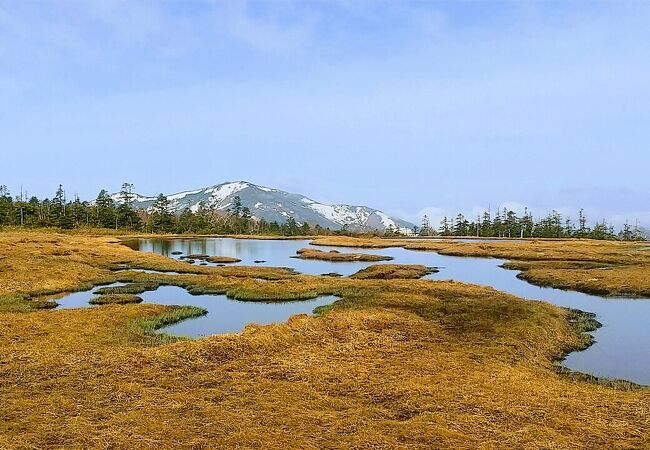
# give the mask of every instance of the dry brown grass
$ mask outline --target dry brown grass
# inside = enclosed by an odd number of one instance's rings
[[[523,271],[518,277],[536,285],[553,287],[579,291],[596,295],[646,298],[650,296],[650,265],[608,265],[573,262],[538,262],[517,261],[506,263],[503,267]]]
[[[236,266],[230,267],[207,267],[193,266],[186,263],[161,256],[134,251],[120,244],[120,240],[113,237],[95,237],[76,234],[68,235],[46,232],[35,231],[31,232],[0,232],[0,309],[3,308],[3,298],[18,295],[37,296],[52,293],[77,290],[86,288],[91,284],[109,283],[116,280],[115,268],[135,268],[198,274],[212,274],[237,277],[255,277],[269,279],[278,279],[293,275],[293,270],[280,268]]]
[[[93,305],[126,304],[140,303],[144,300],[137,295],[133,294],[105,294],[94,297],[89,300],[89,303]]]
[[[524,271],[520,277],[532,283],[602,295],[650,296],[650,251],[644,250],[648,244],[612,241],[582,240],[573,239],[567,240],[498,241],[490,242],[463,242],[447,240],[435,240],[359,239],[348,237],[327,237],[317,239],[311,244],[333,246],[374,248],[401,247],[412,250],[432,251],[451,256],[491,257],[512,260],[505,267]]]
[[[336,251],[330,251],[326,252],[318,249],[304,248],[297,250],[298,258],[303,259],[311,259],[335,262],[346,262],[363,261],[367,262],[384,261],[388,261],[393,259],[392,257],[380,255],[359,253],[340,253]]]
[[[464,242],[449,240],[443,240],[373,239],[362,239],[341,236],[319,238],[315,239],[311,244],[333,246],[369,248],[401,247],[413,250],[431,250],[445,255],[458,256],[489,257],[525,261],[584,261],[608,264],[650,264],[650,252],[642,250],[642,243],[635,243],[616,241],[582,240],[577,239],[563,240],[498,241],[490,242]]]
[[[434,273],[438,271],[436,268],[429,267],[422,265],[390,264],[382,264],[380,265],[373,265],[361,270],[350,276],[351,278],[358,279],[415,279],[420,278],[428,274]]]
[[[6,294],[21,295],[43,287],[67,289],[98,279],[172,283],[211,289],[237,289],[252,296],[270,291],[291,294],[310,291],[341,295],[341,301],[321,311],[321,317],[295,316],[285,324],[261,327],[249,325],[243,333],[162,344],[141,325],[169,321],[175,309],[156,305],[126,305],[56,311],[0,312],[0,448],[227,448],[231,449],[410,448],[648,448],[650,444],[650,390],[616,390],[558,374],[551,362],[570,349],[580,346],[583,338],[567,322],[567,311],[541,302],[524,301],[488,288],[460,283],[413,280],[360,280],[277,273],[278,280],[260,281],[252,277],[217,271],[200,275],[165,275],[128,272],[114,274],[105,268],[118,261],[165,266],[158,256],[135,252],[103,239],[60,236],[34,234],[0,235],[1,285]],[[27,261],[36,263],[19,274],[38,286],[13,281],[14,269]],[[53,246],[73,251],[67,256],[49,256]],[[12,239],[26,245],[9,246]]]
[[[211,256],[205,259],[208,261],[214,263],[234,263],[241,262],[241,259],[225,256]]]

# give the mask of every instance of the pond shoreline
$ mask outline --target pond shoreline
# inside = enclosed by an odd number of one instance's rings
[[[445,264],[430,263],[419,267],[441,267],[440,272],[427,274],[423,271],[424,279],[443,279],[448,278],[462,282],[488,286],[530,300],[540,299],[564,308],[577,309],[588,313],[595,310],[606,328],[589,330],[593,337],[594,345],[585,352],[571,352],[563,357],[565,367],[569,370],[593,374],[601,372],[597,365],[592,366],[598,359],[590,362],[596,353],[602,351],[602,344],[612,345],[608,335],[611,325],[607,309],[589,301],[587,297],[575,297],[581,292],[574,290],[566,290],[542,289],[538,295],[528,288],[521,290],[522,286],[536,287],[536,285],[525,280],[519,271],[512,275],[503,275],[512,272],[502,265],[510,263],[500,258],[482,255],[478,256],[462,254],[446,254],[434,249],[412,248],[389,241],[374,241],[372,245],[356,247],[351,244],[359,243],[354,240],[348,240],[343,247],[353,252],[358,248],[363,248],[368,255],[388,256],[399,265],[410,264],[409,258],[416,258],[421,265],[425,259],[444,260]],[[314,245],[314,241],[287,240],[277,241],[269,240],[259,241],[253,240],[239,241],[229,238],[183,239],[166,242],[146,240],[141,242],[161,242],[162,247],[148,247],[142,250],[163,254],[196,251],[195,244],[205,253],[226,254],[244,259],[261,258],[271,265],[278,265],[291,268],[301,273],[316,275],[336,273],[347,277],[373,264],[369,262],[321,261],[315,266],[309,265],[314,261],[292,259],[295,250],[300,251],[305,243]],[[616,375],[617,369],[613,366],[608,369],[612,374],[604,375],[590,375],[591,379],[630,379],[635,382],[634,377]],[[480,277],[471,268],[477,265],[487,272]],[[323,254],[328,254],[327,247],[333,247],[322,242]],[[594,301],[598,300],[604,301],[605,297],[593,296]],[[458,267],[467,267],[464,272],[458,272]],[[628,301],[620,298],[613,301],[618,303]],[[340,255],[354,255],[354,253],[336,253]],[[560,295],[560,291],[567,293],[569,297]],[[414,275],[405,277],[417,278],[422,275]],[[486,273],[494,273],[491,277]],[[240,264],[247,264],[246,260]],[[404,276],[397,275],[398,279]],[[514,290],[507,287],[512,286]]]

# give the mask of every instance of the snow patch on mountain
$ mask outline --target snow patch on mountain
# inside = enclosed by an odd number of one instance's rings
[[[181,193],[173,194],[166,197],[171,201],[178,200],[187,196],[188,195],[195,194],[201,192],[200,188],[199,190],[182,192]]]
[[[345,224],[365,223],[371,213],[363,208],[365,207],[355,207],[347,205],[327,205],[313,202],[308,207],[318,212],[330,220],[336,223]]]
[[[380,217],[381,218],[381,222],[384,226],[388,227],[389,226],[395,226],[395,224],[392,219],[385,214],[381,212],[378,211],[377,213]]]
[[[210,195],[212,200],[216,202],[220,201],[250,186],[248,182],[229,182],[221,185],[215,186],[209,189]]]

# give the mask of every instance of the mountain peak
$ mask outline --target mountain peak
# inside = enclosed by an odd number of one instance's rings
[[[204,188],[186,191],[168,195],[171,212],[178,213],[188,208],[194,212],[198,211],[201,205],[223,211],[227,210],[232,205],[235,195],[240,197],[242,205],[249,208],[253,217],[272,222],[284,223],[290,216],[300,224],[306,222],[312,225],[319,225],[325,228],[338,229],[345,227],[355,230],[375,230],[384,231],[389,228],[398,229],[404,232],[410,231],[414,225],[399,219],[390,217],[381,211],[365,206],[356,206],[344,204],[329,205],[318,202],[304,195],[291,193],[242,180],[225,182]],[[150,209],[156,197],[135,195],[134,208]],[[113,194],[114,200],[119,201],[119,194]]]

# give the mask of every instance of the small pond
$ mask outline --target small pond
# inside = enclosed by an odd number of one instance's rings
[[[170,305],[189,305],[201,307],[207,310],[207,314],[203,316],[186,320],[163,328],[160,331],[177,336],[199,337],[212,334],[240,332],[247,324],[254,323],[261,325],[284,322],[290,317],[297,314],[312,314],[315,308],[333,303],[339,297],[331,296],[322,296],[311,300],[284,302],[257,302],[232,300],[223,295],[192,295],[183,288],[175,286],[161,286],[155,290],[139,294],[144,303]],[[89,301],[94,295],[92,290],[68,294],[56,300],[59,305],[58,309],[90,307]],[[126,283],[115,283],[106,286],[121,286]]]

